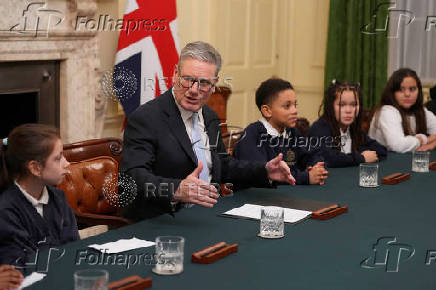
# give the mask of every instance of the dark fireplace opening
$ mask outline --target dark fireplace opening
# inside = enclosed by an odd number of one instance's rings
[[[26,123],[37,123],[53,125],[59,128],[59,61],[20,61],[18,62],[0,62],[0,138],[6,138],[11,130],[17,126]]]
[[[0,116],[2,116],[2,123],[0,129],[0,138],[4,138],[8,136],[9,132],[14,128],[22,124],[27,123],[38,123],[38,99],[39,95],[38,92],[24,92],[18,93],[0,94],[0,99],[2,100],[2,104],[0,107]],[[18,119],[17,116],[21,116]]]

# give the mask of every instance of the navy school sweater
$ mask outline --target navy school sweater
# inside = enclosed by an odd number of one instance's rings
[[[332,130],[327,121],[322,118],[320,118],[313,123],[307,135],[320,142],[316,146],[320,148],[320,152],[325,160],[327,167],[340,167],[355,166],[365,162],[364,156],[360,153],[366,150],[376,151],[379,160],[384,160],[387,156],[387,148],[372,139],[365,133],[365,143],[357,150],[359,151],[347,154],[340,151],[336,147],[341,141],[339,136],[333,136]]]
[[[323,161],[323,158],[318,154],[317,150],[310,150],[305,137],[301,136],[295,128],[286,128],[288,138],[279,137],[275,137],[268,134],[266,129],[260,121],[256,121],[248,126],[234,148],[233,155],[235,159],[267,162],[276,157],[279,153],[283,153],[283,159],[289,166],[292,174],[296,180],[296,184],[309,184],[309,175],[306,170],[307,166],[311,166],[318,162]]]
[[[27,272],[24,266],[30,264],[33,260],[38,251],[60,246],[68,242],[78,240],[79,238],[77,226],[74,214],[67,202],[63,191],[53,187],[47,186],[49,197],[48,204],[43,206],[43,217],[39,214],[33,206],[25,197],[17,186],[14,184],[0,194],[0,264],[10,264],[15,266],[24,272]]]

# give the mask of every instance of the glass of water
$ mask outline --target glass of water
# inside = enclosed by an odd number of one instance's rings
[[[413,152],[412,163],[412,171],[417,172],[429,172],[429,164],[430,152],[426,151],[415,151]]]
[[[361,163],[360,166],[359,185],[362,187],[376,187],[379,185],[378,182],[378,171],[379,167],[378,164],[370,163]]]
[[[184,246],[185,238],[178,236],[158,236],[155,241],[155,252],[157,261],[156,266],[152,270],[154,273],[162,275],[173,275],[181,273],[183,270]]]
[[[284,236],[284,209],[280,207],[271,206],[261,207],[260,231],[258,235],[264,238],[280,238]]]
[[[107,290],[107,284],[109,275],[106,270],[94,269],[87,269],[83,270],[79,270],[74,273],[74,290]]]

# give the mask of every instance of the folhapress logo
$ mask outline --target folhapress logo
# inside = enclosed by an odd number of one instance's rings
[[[372,248],[373,252],[371,256],[363,260],[360,264],[361,267],[367,269],[381,268],[385,268],[385,272],[398,272],[400,264],[406,261],[411,259],[415,253],[415,249],[411,246],[407,244],[397,243],[396,237],[380,237],[377,241]]]
[[[65,17],[62,11],[57,10],[53,9],[48,9],[47,3],[43,2],[33,2],[28,4],[26,8],[23,9],[22,13],[22,17],[20,22],[10,27],[9,31],[21,34],[30,34],[37,38],[40,32],[45,32],[46,36],[49,37],[49,31],[60,24],[64,21]]]

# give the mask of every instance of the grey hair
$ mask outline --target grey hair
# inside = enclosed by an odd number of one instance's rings
[[[186,59],[194,59],[206,62],[212,64],[216,66],[215,75],[217,76],[221,68],[221,56],[215,48],[209,44],[205,42],[199,41],[195,41],[197,42],[192,42],[187,44],[181,51],[178,66],[179,72],[181,68],[181,62]]]

